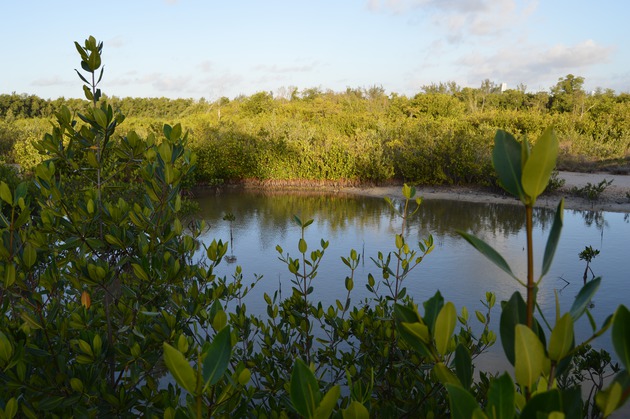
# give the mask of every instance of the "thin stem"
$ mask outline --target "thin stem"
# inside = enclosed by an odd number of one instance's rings
[[[533,316],[535,300],[534,264],[533,259],[533,239],[532,235],[533,225],[533,207],[530,205],[526,205],[526,224],[527,246],[527,318],[526,316],[527,325],[530,329],[533,328]]]

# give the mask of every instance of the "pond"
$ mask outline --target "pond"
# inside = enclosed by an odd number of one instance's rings
[[[293,257],[297,257],[300,229],[292,218],[295,214],[305,221],[312,218],[314,223],[307,228],[305,237],[311,251],[318,247],[321,239],[330,241],[318,274],[313,283],[312,301],[322,301],[325,307],[347,296],[343,281],[350,272],[340,259],[354,249],[364,257],[355,274],[355,288],[351,296],[353,304],[357,304],[372,295],[366,288],[368,274],[372,273],[377,280],[382,277],[371,258],[376,258],[379,251],[385,254],[395,249],[394,236],[401,231],[402,221],[383,199],[353,195],[300,192],[271,192],[230,191],[198,197],[202,216],[211,227],[202,238],[208,243],[214,239],[230,242],[230,222],[223,220],[225,213],[232,213],[236,219],[232,222],[233,248],[227,253],[236,257],[235,263],[221,262],[217,274],[231,277],[237,264],[241,266],[246,285],[258,275],[263,277],[245,301],[249,312],[264,315],[266,307],[262,295],[281,289],[285,297],[289,295],[292,275],[278,258],[277,244]],[[518,277],[526,277],[525,225],[523,209],[519,205],[475,203],[446,200],[425,200],[416,214],[408,219],[404,233],[407,243],[414,245],[431,234],[434,238],[435,248],[403,283],[418,304],[426,300],[439,289],[446,301],[452,301],[459,311],[465,305],[474,319],[474,310],[485,311],[480,300],[484,300],[486,291],[496,292],[497,301],[507,300],[520,285],[480,254],[455,232],[459,229],[477,235],[501,253]],[[550,322],[555,321],[555,292],[558,292],[562,313],[568,311],[582,285],[586,263],[577,256],[587,245],[602,252],[590,263],[594,274],[603,278],[599,291],[595,297],[591,311],[598,325],[621,304],[630,304],[630,222],[628,214],[588,211],[565,210],[563,230],[553,265],[540,286],[538,301]],[[550,209],[535,209],[534,214],[535,267],[539,273],[544,249],[555,211]],[[581,342],[592,332],[584,315],[576,327],[576,341]],[[607,333],[592,345],[612,352],[611,335]],[[499,303],[493,311],[492,329],[498,334]],[[501,357],[501,347],[498,341],[489,355]],[[394,200],[394,205],[401,205],[402,200]]]

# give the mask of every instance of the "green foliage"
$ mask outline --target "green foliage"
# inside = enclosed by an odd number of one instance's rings
[[[491,137],[497,129],[536,138],[549,126],[554,126],[559,143],[560,166],[574,170],[588,167],[585,163],[624,162],[630,143],[629,101],[605,90],[587,97],[576,82],[583,78],[568,75],[553,92],[524,93],[524,89],[499,92],[491,81],[485,80],[479,89],[461,88],[451,83],[425,87],[425,92],[409,98],[393,94],[387,97],[380,89],[351,89],[338,93],[310,89],[285,95],[262,92],[232,100],[222,98],[210,103],[205,100],[152,98],[115,98],[100,94],[101,101],[122,114],[131,115],[126,125],[144,138],[152,134],[160,136],[163,125],[178,119],[189,132],[189,145],[198,156],[198,169],[194,181],[214,185],[226,182],[254,179],[265,182],[302,183],[307,182],[324,183],[379,182],[398,180],[422,184],[469,184],[494,185],[497,181],[491,169]],[[89,111],[91,99],[98,92],[86,86],[88,101],[58,99],[52,102],[25,95],[0,95],[0,150],[7,160],[29,170],[37,165],[30,144],[42,136],[57,112],[64,106],[83,114]]]
[[[595,201],[599,199],[602,194],[613,182],[613,180],[608,180],[604,179],[598,183],[599,184],[594,185],[589,182],[584,186],[580,188],[574,186],[571,190],[572,194],[585,198],[591,201]]]
[[[557,303],[555,324],[534,316],[536,288],[549,269],[559,241],[563,207],[560,203],[547,241],[539,278],[534,281],[531,237],[532,207],[552,176],[560,144],[553,131],[539,128],[540,120],[521,121],[522,126],[535,126],[540,136],[533,147],[503,131],[497,132],[493,151],[482,134],[494,129],[488,115],[496,99],[492,82],[486,81],[479,92],[449,88],[450,97],[386,98],[381,89],[351,90],[339,96],[310,89],[281,103],[265,92],[247,100],[221,101],[217,117],[191,118],[192,135],[180,125],[136,121],[143,131],[120,134],[121,125],[128,122],[120,109],[124,102],[101,94],[103,44],[92,37],[75,46],[81,58],[84,100],[73,114],[65,105],[54,110],[52,129],[34,144],[43,161],[33,163],[32,178],[4,172],[0,185],[0,412],[3,417],[129,416],[174,417],[402,417],[411,415],[422,417],[574,417],[582,412],[609,415],[625,403],[630,389],[629,311],[623,305],[584,342],[575,343],[574,325],[588,310],[601,279],[586,282],[569,311],[562,313]],[[501,304],[500,339],[507,358],[514,366],[514,375],[476,374],[474,359],[498,339],[488,326],[497,298],[488,291],[473,325],[467,307],[459,310],[438,291],[420,305],[407,294],[407,282],[435,248],[431,235],[412,244],[406,234],[406,222],[422,203],[413,186],[403,185],[401,201],[386,199],[402,223],[389,251],[371,257],[380,273],[378,279],[369,274],[365,285],[370,293],[363,301],[352,301],[362,256],[354,249],[341,259],[347,268],[342,295],[327,307],[313,299],[319,267],[329,245],[323,238],[314,246],[307,234],[312,221],[293,216],[302,236],[287,251],[277,245],[278,257],[291,275],[291,289],[263,295],[267,312],[251,315],[243,301],[261,278],[247,284],[238,265],[231,278],[215,276],[214,269],[227,256],[228,244],[215,240],[202,246],[200,237],[206,226],[192,219],[184,229],[181,192],[197,162],[191,147],[199,151],[203,180],[238,179],[254,174],[261,179],[388,179],[393,175],[421,181],[462,182],[488,180],[482,157],[492,158],[500,184],[524,203],[527,223],[528,279],[518,279],[507,261],[488,244],[462,231],[462,236],[526,289],[526,301],[518,291]],[[617,374],[610,385],[596,384],[596,392],[583,404],[578,386],[586,373],[608,374],[609,368]],[[605,354],[588,350],[589,344],[609,328],[622,368],[614,368]],[[458,99],[475,111],[473,131],[457,121]],[[440,141],[443,124],[449,128],[448,142]],[[526,99],[514,94],[516,106]],[[439,112],[429,112],[434,101]],[[236,220],[227,212],[225,221]],[[296,122],[296,115],[309,122]]]
[[[569,417],[602,413],[607,417],[625,402],[630,392],[630,383],[625,379],[629,365],[605,391],[601,381],[592,387],[598,391],[594,398],[597,405],[592,403],[593,390],[585,403],[581,397],[581,371],[589,369],[588,365],[575,363],[574,356],[592,356],[593,352],[584,350],[591,341],[601,335],[612,325],[615,351],[622,361],[628,352],[626,342],[630,334],[627,329],[626,306],[619,306],[613,319],[609,318],[598,331],[591,319],[593,334],[585,342],[575,345],[574,324],[585,312],[591,318],[588,307],[600,283],[600,277],[586,283],[578,294],[569,312],[562,314],[556,301],[556,320],[553,327],[543,318],[551,333],[547,344],[545,331],[534,317],[537,286],[548,271],[556,249],[562,226],[562,201],[558,207],[545,250],[540,278],[534,282],[531,235],[532,221],[532,208],[537,196],[545,190],[554,167],[558,144],[552,131],[546,130],[531,150],[526,140],[519,144],[509,133],[497,132],[493,159],[500,183],[508,192],[523,201],[526,215],[528,279],[524,281],[517,279],[502,256],[482,240],[463,232],[459,232],[464,238],[499,267],[526,287],[527,303],[523,299],[519,292],[515,292],[509,301],[503,303],[500,324],[501,339],[506,356],[514,367],[514,376],[517,386],[511,385],[511,378],[506,375],[491,381],[488,399],[493,396],[492,409],[487,411],[488,417],[538,417],[542,414],[550,416]],[[444,377],[437,377],[448,387],[451,398],[458,397],[457,405],[451,399],[452,417],[483,416],[478,412],[479,406],[463,387]],[[588,248],[580,255],[590,260],[595,253]],[[603,376],[607,363],[600,363],[599,376]],[[496,402],[495,390],[506,396]]]

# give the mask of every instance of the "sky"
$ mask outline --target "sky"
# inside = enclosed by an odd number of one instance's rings
[[[386,93],[413,96],[432,83],[455,81],[461,87],[479,87],[484,79],[515,89],[520,83],[530,92],[547,91],[568,73],[585,78],[584,89],[613,88],[617,93],[630,92],[630,2],[623,0],[217,0],[120,0],[97,1],[43,0],[0,0],[0,93],[34,94],[43,98],[82,97],[82,84],[74,69],[80,69],[80,60],[73,41],[83,42],[90,35],[103,42],[104,79],[99,86],[107,96],[188,98],[214,100],[224,96],[230,98],[265,91],[281,97],[294,88],[341,92],[349,88],[382,87]]]

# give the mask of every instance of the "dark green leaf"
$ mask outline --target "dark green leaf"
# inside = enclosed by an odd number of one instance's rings
[[[566,418],[573,418],[582,417],[582,404],[580,392],[580,387],[562,391],[556,389],[537,394],[531,398],[523,409],[521,415],[521,419],[539,419],[543,413],[548,414],[555,411],[564,413]]]
[[[423,303],[423,306],[425,310],[424,317],[423,316],[424,322],[428,327],[431,334],[433,335],[436,321],[438,315],[442,308],[444,304],[444,299],[438,290],[433,297]]]
[[[515,415],[515,386],[510,376],[507,372],[502,375],[491,382],[488,392],[488,403],[486,407],[486,413],[490,419],[513,419]]]
[[[612,338],[615,351],[624,367],[628,371],[630,371],[630,312],[626,306],[620,304],[615,313],[612,328]]]
[[[480,410],[479,405],[473,396],[466,390],[459,386],[451,384],[445,384],[449,394],[449,402],[451,413],[451,419],[469,419],[473,417],[475,410]]]
[[[214,385],[219,381],[227,369],[231,355],[232,348],[230,327],[228,326],[220,331],[214,338],[212,344],[210,344],[203,363],[203,370],[202,370],[204,382]]]
[[[480,252],[501,269],[507,273],[513,278],[520,282],[521,282],[513,273],[510,267],[503,257],[495,250],[489,245],[482,240],[473,235],[458,230],[457,233],[461,236]]]
[[[588,307],[594,295],[597,291],[600,285],[601,281],[601,277],[598,277],[586,283],[579,292],[574,301],[570,310],[571,317],[575,323],[584,313]]]
[[[306,418],[312,418],[319,403],[321,398],[321,394],[318,387],[317,381],[313,373],[307,365],[299,358],[295,361],[291,377],[290,388],[290,398],[293,406],[299,414]]]
[[[515,358],[515,351],[514,347],[515,339],[515,326],[518,324],[526,324],[526,305],[520,293],[519,292],[515,292],[507,303],[503,307],[500,319],[500,337],[504,351],[509,362],[514,366]]]
[[[493,165],[497,173],[500,184],[505,190],[514,196],[524,201],[524,194],[521,179],[522,179],[521,146],[512,135],[502,130],[498,130],[495,136],[495,145],[493,149],[492,157]]]
[[[547,274],[553,260],[563,225],[563,213],[564,199],[562,199],[558,205],[550,233],[546,244],[543,261],[541,277]]]
[[[472,362],[470,354],[468,350],[465,346],[460,343],[456,348],[454,360],[455,372],[462,385],[465,389],[469,389],[472,383],[473,373]]]

